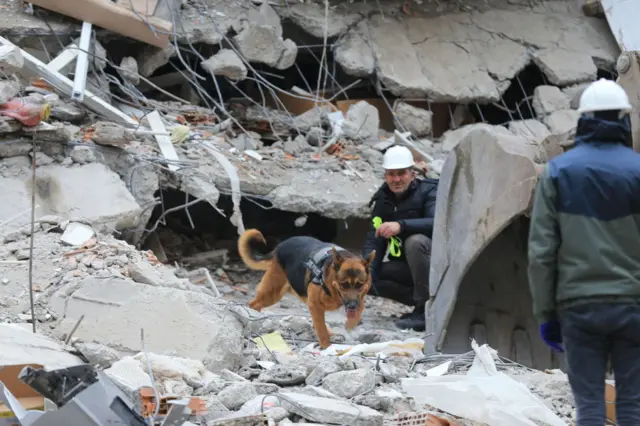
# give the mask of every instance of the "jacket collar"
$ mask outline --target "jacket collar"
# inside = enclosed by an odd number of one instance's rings
[[[631,133],[631,125],[629,115],[618,121],[610,121],[599,118],[583,116],[580,117],[576,130],[575,143],[576,145],[588,143],[599,144],[607,143],[608,144],[621,144],[628,147]]]

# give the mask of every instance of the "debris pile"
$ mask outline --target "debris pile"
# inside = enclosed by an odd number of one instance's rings
[[[324,351],[315,349],[315,333],[303,304],[289,296],[259,315],[246,306],[258,278],[234,261],[237,233],[250,226],[265,229],[276,240],[298,233],[314,234],[325,241],[343,239],[356,248],[368,225],[369,200],[382,181],[382,153],[396,143],[413,151],[419,173],[438,178],[448,154],[474,129],[524,138],[541,152],[536,158],[545,162],[545,137],[554,136],[567,148],[577,120],[577,101],[587,82],[612,73],[618,47],[599,18],[584,18],[570,2],[533,2],[529,5],[472,6],[388,4],[375,6],[356,3],[325,7],[314,2],[283,5],[245,1],[216,5],[197,0],[95,2],[80,9],[68,1],[36,0],[23,9],[21,2],[9,2],[0,21],[0,179],[3,185],[0,207],[0,364],[0,381],[23,403],[13,384],[29,383],[37,418],[19,424],[50,424],[98,391],[106,407],[119,400],[120,413],[143,424],[152,415],[167,424],[204,425],[317,423],[358,425],[455,424],[483,424],[477,414],[444,400],[421,401],[406,385],[447,387],[444,382],[471,383],[482,365],[495,367],[528,388],[519,390],[551,424],[573,421],[574,410],[564,373],[534,371],[499,358],[484,345],[465,355],[422,356],[422,335],[390,328],[390,318],[405,312],[406,307],[370,296],[361,326],[347,334],[341,312],[327,314],[335,345]],[[82,382],[74,395],[60,395],[54,384],[61,379]],[[479,406],[489,403],[486,395],[473,394]],[[519,405],[515,398],[502,402],[506,408]],[[28,288],[36,293],[32,314]],[[487,381],[507,379],[493,371]],[[115,410],[95,407],[108,417]]]

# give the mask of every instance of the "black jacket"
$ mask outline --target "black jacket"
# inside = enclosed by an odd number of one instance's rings
[[[397,198],[390,190],[386,183],[374,194],[368,206],[373,205],[370,228],[366,238],[363,250],[363,256],[367,257],[372,250],[376,249],[376,255],[372,265],[372,275],[375,279],[381,263],[386,251],[388,240],[382,237],[375,237],[375,230],[373,226],[373,218],[377,216],[381,217],[383,222],[397,221],[400,225],[402,230],[398,236],[402,241],[414,234],[423,234],[429,237],[432,236],[435,211],[438,180],[432,179],[416,179],[410,185],[407,191],[401,198]],[[404,249],[402,253],[398,259],[404,259]]]

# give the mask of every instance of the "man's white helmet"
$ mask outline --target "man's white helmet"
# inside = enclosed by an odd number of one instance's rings
[[[617,83],[611,80],[601,78],[588,86],[581,95],[579,109],[577,110],[581,113],[586,113],[598,111],[616,110],[620,110],[628,114],[632,109],[628,96],[623,88]]]
[[[394,169],[404,169],[412,167],[414,164],[413,156],[410,150],[403,146],[393,146],[385,152],[383,159],[383,168],[387,170]]]

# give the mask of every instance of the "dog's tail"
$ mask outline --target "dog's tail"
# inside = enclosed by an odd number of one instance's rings
[[[238,241],[238,252],[244,263],[250,268],[254,270],[267,270],[273,261],[274,255],[274,251],[268,251],[266,241],[262,233],[256,229],[248,229],[240,237]]]

